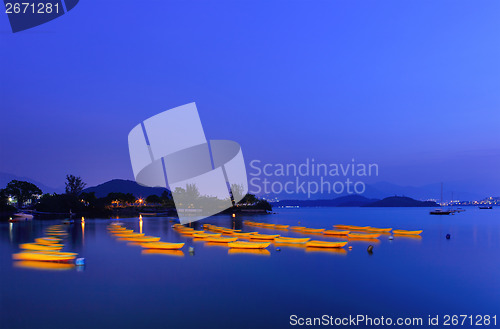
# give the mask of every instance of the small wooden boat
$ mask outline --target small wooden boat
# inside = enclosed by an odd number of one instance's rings
[[[311,239],[309,238],[300,238],[282,237],[278,237],[273,240],[277,243],[288,243],[297,244],[301,244],[305,243]]]
[[[48,261],[65,262],[74,260],[77,257],[73,255],[62,255],[46,253],[26,252],[19,252],[21,253],[17,253],[13,254],[13,258],[14,260],[37,261]]]
[[[144,237],[137,237],[119,238],[119,239],[124,241],[139,242],[156,242],[160,240],[160,237],[146,236],[142,236]]]
[[[206,231],[200,230],[202,231],[194,230],[187,230],[185,231],[179,231],[179,233],[185,236],[194,236],[194,234],[202,234]]]
[[[242,233],[240,232],[236,232],[232,234],[234,235],[232,236],[241,237],[249,237],[251,235],[258,234],[258,232],[246,232]]]
[[[296,226],[292,226],[288,228],[290,229],[288,230],[297,231],[301,231],[301,230],[306,228],[307,227]]]
[[[260,226],[264,228],[274,228],[275,226],[275,224],[265,223],[261,223]]]
[[[316,240],[312,240],[306,243],[307,248],[308,247],[325,248],[341,248],[347,244],[347,241],[338,242],[322,241]]]
[[[250,249],[263,249],[268,247],[271,243],[269,242],[260,243],[258,242],[249,242],[235,241],[237,242],[232,242],[228,243],[228,246],[231,248]]]
[[[277,225],[277,224],[273,227],[276,229],[286,229],[290,226],[288,225]]]
[[[344,236],[349,234],[351,232],[348,230],[326,230],[322,232],[325,235],[337,235]]]
[[[128,229],[124,229],[126,230],[117,230],[109,231],[110,233],[115,234],[123,234],[134,233],[134,230]]]
[[[63,245],[62,244],[58,244],[46,245],[34,243],[23,243],[25,244],[20,244],[20,248],[22,249],[33,250],[42,250],[40,251],[47,250],[53,250],[53,251],[57,250],[61,250],[63,247]]]
[[[326,230],[324,229],[316,229],[308,228],[304,228],[299,232],[306,233],[320,233],[324,231]]]
[[[227,243],[237,241],[238,238],[236,237],[208,237],[204,239],[206,240],[204,241],[208,242],[223,243]]]
[[[281,235],[277,235],[259,234],[253,234],[248,236],[249,239],[268,240],[273,240]]]
[[[371,232],[388,233],[393,229],[391,228],[379,228],[371,227],[368,229],[366,229],[366,231]]]
[[[44,237],[40,238],[36,238],[35,240],[35,243],[40,244],[49,245],[56,244],[61,241],[61,239],[52,237]]]
[[[334,225],[335,228],[339,229],[356,230],[366,230],[370,228],[370,226],[364,226],[346,225]]]
[[[377,233],[349,233],[348,236],[349,238],[364,239],[375,239],[379,237],[381,235]]]
[[[184,243],[176,243],[158,242],[148,242],[150,243],[145,243],[141,244],[142,247],[148,249],[162,249],[175,250],[180,249],[186,244]]]
[[[146,234],[142,233],[127,233],[123,234],[114,234],[114,236],[122,238],[137,237],[142,237]]]
[[[199,238],[216,237],[220,237],[221,235],[221,233],[193,233],[192,237]]]
[[[416,230],[412,231],[406,230],[393,230],[393,234],[402,235],[418,235],[422,233],[424,231],[422,230]]]

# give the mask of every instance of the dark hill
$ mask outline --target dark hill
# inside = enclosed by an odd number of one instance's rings
[[[408,197],[392,196],[394,197],[389,197],[364,205],[364,207],[439,207],[438,203],[431,201],[419,201]]]
[[[106,197],[109,193],[113,192],[130,193],[137,197],[146,197],[154,194],[160,196],[164,191],[168,191],[167,189],[159,187],[148,187],[142,186],[138,184],[134,181],[118,179],[115,179],[93,187],[86,188],[83,192],[95,192],[96,197]]]
[[[375,199],[369,199],[360,195],[350,195],[348,196],[344,196],[333,199],[307,200],[284,200],[277,202],[272,203],[273,206],[288,206],[311,207],[356,207],[361,206],[372,203],[379,200]]]

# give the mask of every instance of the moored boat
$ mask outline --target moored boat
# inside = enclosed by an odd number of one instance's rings
[[[345,246],[348,242],[346,241],[336,242],[324,241],[316,240],[312,240],[306,243],[307,248],[308,247],[325,248],[341,248]]]
[[[393,234],[400,235],[418,235],[422,233],[424,231],[422,230],[416,230],[412,231],[406,230],[392,230]]]
[[[321,233],[326,230],[324,229],[318,229],[308,228],[304,228],[300,230],[300,232],[305,233]]]
[[[322,232],[325,235],[340,235],[342,236],[347,235],[351,232],[348,230],[326,230]]]
[[[185,244],[186,243],[177,243],[159,242],[151,242],[147,243],[143,243],[140,245],[144,248],[149,249],[160,249],[177,250],[182,248]]]
[[[266,240],[273,240],[281,235],[277,235],[259,234],[254,234],[247,236],[251,239]]]
[[[38,261],[54,261],[58,262],[63,261],[71,261],[73,260],[77,257],[73,255],[62,255],[51,253],[24,252],[19,252],[21,253],[17,253],[13,254],[13,259],[15,260]]]
[[[283,237],[278,237],[273,240],[277,243],[283,243],[300,244],[305,243],[311,239],[309,238],[301,238]]]
[[[140,237],[136,237],[118,238],[123,241],[138,242],[156,242],[160,240],[160,237],[146,236],[142,236]]]
[[[349,238],[362,239],[375,239],[379,237],[381,235],[378,233],[349,233],[348,236]]]
[[[47,245],[35,243],[23,243],[25,244],[21,244],[18,246],[22,249],[33,250],[42,250],[40,251],[47,250],[52,250],[57,251],[55,250],[60,250],[64,247],[63,246],[62,244],[55,244]]]
[[[223,243],[227,243],[237,241],[238,238],[236,237],[208,237],[204,239],[206,240],[204,241],[208,242]]]
[[[228,243],[228,246],[231,248],[250,249],[262,249],[267,248],[270,244],[270,242],[258,243],[260,242],[249,242],[235,241],[237,242],[232,242]]]

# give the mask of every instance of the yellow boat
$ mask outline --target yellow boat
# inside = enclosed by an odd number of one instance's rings
[[[63,246],[62,244],[58,244],[46,245],[34,243],[25,243],[18,246],[22,249],[35,250],[42,250],[40,251],[47,250],[54,250],[52,251],[60,250],[64,247]]]
[[[335,228],[339,229],[356,230],[366,230],[372,228],[369,226],[364,226],[346,225],[334,225]]]
[[[417,230],[413,231],[405,230],[393,230],[392,232],[393,234],[402,235],[418,235],[422,233],[424,231],[422,230]]]
[[[114,234],[114,236],[123,238],[126,237],[141,237],[145,235],[144,233],[127,233],[123,234]]]
[[[50,253],[25,252],[19,252],[21,253],[17,253],[13,254],[13,259],[15,260],[38,261],[71,261],[73,260],[77,257],[73,255],[62,255]]]
[[[208,237],[204,239],[206,240],[204,241],[210,242],[223,243],[227,243],[237,241],[238,238],[236,237]]]
[[[371,227],[367,229],[366,230],[366,231],[371,232],[388,233],[393,229],[391,228],[379,228]]]
[[[235,241],[237,242],[232,242],[228,243],[228,246],[231,248],[250,249],[263,249],[268,247],[271,243],[269,242],[260,243],[258,242],[249,242]]]
[[[41,238],[37,238],[35,239],[35,243],[49,245],[56,244],[61,241],[61,239],[52,237],[43,237]]]
[[[239,237],[246,238],[244,237],[249,237],[251,235],[258,234],[258,232],[246,232],[244,233],[237,232],[233,233],[234,236]]]
[[[293,226],[288,228],[290,229],[288,230],[297,231],[302,231],[300,230],[307,228],[305,227],[297,226]]]
[[[194,236],[196,234],[203,234],[204,232],[205,231],[189,230],[184,231],[182,230],[178,232],[181,234],[187,236]]]
[[[186,244],[184,243],[176,243],[158,242],[152,242],[148,243],[145,243],[141,244],[142,247],[148,249],[162,249],[175,250],[180,249]]]
[[[29,251],[22,251],[25,252],[37,253],[46,254],[50,254],[66,256],[75,256],[75,257],[79,254],[74,252],[70,252],[52,251],[39,251],[31,250]]]
[[[308,247],[323,248],[341,248],[347,244],[347,241],[338,242],[322,241],[316,240],[312,240],[306,243],[307,248]]]
[[[116,230],[110,231],[110,233],[115,234],[119,234],[134,233],[134,230],[126,229],[128,230]]]
[[[275,226],[275,224],[265,223],[261,223],[260,226],[266,228],[274,228]]]
[[[305,233],[321,233],[326,230],[324,229],[317,229],[307,228],[303,228],[303,229],[299,231]]]
[[[22,261],[17,261],[13,263],[14,267],[27,268],[31,269],[44,270],[68,270],[74,268],[75,266],[74,264],[66,263],[61,263],[42,261],[34,261],[20,260]]]
[[[198,238],[217,237],[220,237],[221,235],[221,233],[193,233],[193,237]]]
[[[298,244],[305,243],[311,239],[309,238],[300,238],[282,237],[278,237],[273,240],[277,243],[294,243]]]
[[[251,239],[268,240],[273,240],[281,235],[277,235],[259,234],[252,234],[254,235],[249,235],[248,238]]]
[[[380,235],[381,234],[373,233],[349,233],[348,236],[349,238],[364,239],[375,239],[379,237]]]
[[[281,229],[279,230],[283,229],[283,230],[288,228],[290,226],[288,225],[275,225],[274,228],[277,229]]]
[[[160,237],[146,236],[142,237],[136,237],[122,238],[118,238],[123,241],[140,242],[156,242],[160,240]]]
[[[322,232],[325,235],[347,235],[351,232],[348,230],[326,230]]]

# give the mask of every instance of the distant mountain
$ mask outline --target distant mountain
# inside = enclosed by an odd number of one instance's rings
[[[372,203],[379,200],[377,199],[369,199],[363,196],[359,195],[351,195],[347,196],[344,196],[333,199],[307,200],[285,200],[278,202],[270,203],[274,206],[288,206],[311,207],[354,207],[361,206]]]
[[[84,189],[83,192],[95,192],[96,197],[106,197],[108,194],[113,192],[130,193],[137,197],[146,197],[154,194],[160,196],[165,191],[169,191],[165,188],[157,187],[147,187],[139,185],[135,181],[119,179],[114,179],[109,181],[102,184]]]
[[[439,207],[438,203],[431,201],[420,201],[407,197],[392,196],[394,197],[389,197],[370,203],[363,205],[363,207]]]
[[[60,193],[64,192],[64,188],[56,188],[47,186],[35,180],[28,177],[24,177],[18,176],[11,174],[0,172],[0,188],[5,188],[8,183],[13,180],[25,181],[33,183],[41,189],[43,193]]]

